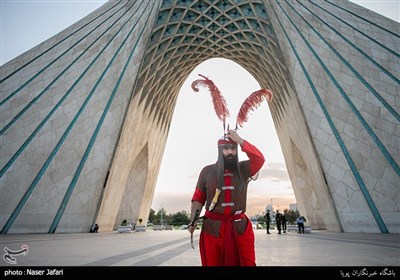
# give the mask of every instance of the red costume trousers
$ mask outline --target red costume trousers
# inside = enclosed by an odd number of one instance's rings
[[[202,264],[204,266],[256,266],[255,261],[255,251],[254,244],[255,238],[251,223],[248,218],[248,217],[243,214],[233,216],[221,215],[212,213],[209,215],[218,220],[222,220],[220,231],[218,238],[203,231],[200,233],[200,252]],[[241,217],[247,219],[248,223],[245,232],[241,235],[237,234],[233,228],[234,220]],[[210,213],[206,213],[206,218],[208,215]]]

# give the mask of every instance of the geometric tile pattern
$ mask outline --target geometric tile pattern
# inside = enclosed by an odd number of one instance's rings
[[[263,86],[274,89],[280,88],[283,81],[282,75],[285,71],[282,61],[282,56],[265,6],[262,1],[184,1],[163,1],[152,32],[139,76],[138,85],[143,86],[141,101],[145,100],[147,92],[155,92],[154,98],[146,99],[146,106],[150,106],[151,110],[163,112],[158,117],[167,116],[164,120],[157,120],[165,124],[170,117],[169,113],[176,100],[166,93],[177,92],[185,80],[188,72],[204,60],[214,57],[222,57],[237,62],[254,76],[257,80],[269,82]],[[272,105],[274,109],[276,120],[279,124],[279,117],[284,107],[286,97],[279,95]]]
[[[135,161],[136,166],[131,169],[120,206],[119,212],[117,216],[115,227],[119,225],[125,218],[128,223],[136,223],[140,219],[144,220],[139,215],[141,202],[143,199],[144,191],[148,174],[148,167],[148,160],[147,147],[145,147],[138,155]]]

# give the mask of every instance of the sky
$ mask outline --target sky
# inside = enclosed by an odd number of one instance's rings
[[[190,201],[199,173],[204,166],[215,162],[217,158],[217,141],[223,134],[223,128],[215,113],[209,92],[205,88],[196,93],[189,87],[193,81],[200,78],[197,74],[202,74],[213,80],[226,100],[230,114],[229,125],[234,128],[237,114],[244,99],[260,87],[253,77],[236,63],[223,59],[212,59],[201,64],[192,72],[181,89],[175,109],[151,208],[157,211],[164,208],[168,214],[190,209]],[[42,0],[1,0],[0,66],[68,27],[99,7],[107,1],[90,0],[82,1]],[[280,145],[267,103],[265,102],[249,115],[249,119],[238,132],[241,137],[258,147],[265,157],[266,161],[257,180],[249,183],[247,202],[247,215],[252,216],[257,214],[262,215],[267,205],[272,204],[273,208],[282,210],[288,208],[290,203],[296,202]],[[400,22],[400,0],[362,0],[353,2],[372,10],[396,21]],[[243,160],[248,158],[240,151],[238,159]]]

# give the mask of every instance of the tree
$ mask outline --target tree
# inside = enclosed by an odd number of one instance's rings
[[[257,220],[258,224],[259,224],[263,225],[265,222],[264,216],[259,215],[257,218]]]
[[[190,223],[190,218],[189,213],[183,210],[184,211],[178,212],[172,215],[171,220],[171,224],[174,225],[179,226],[186,225]]]
[[[157,221],[157,217],[155,213],[155,210],[154,209],[150,209],[149,217],[148,218],[148,222],[155,224]]]
[[[284,212],[285,215],[288,223],[291,224],[295,224],[297,218],[299,215],[299,213],[296,209],[296,211],[285,209]]]
[[[166,213],[166,210],[163,208],[162,208],[157,212],[156,217],[156,222],[153,224],[167,224],[168,222],[168,217]]]

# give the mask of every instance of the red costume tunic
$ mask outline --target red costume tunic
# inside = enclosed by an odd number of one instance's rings
[[[200,174],[192,200],[206,205],[206,212],[199,240],[201,260],[203,266],[256,266],[255,261],[254,234],[250,220],[245,216],[247,196],[247,187],[251,177],[255,175],[261,168],[264,163],[264,158],[261,152],[254,146],[245,140],[241,147],[242,151],[246,153],[249,159],[238,163],[238,167],[236,171],[224,170],[224,186],[218,186],[221,190],[217,203],[212,211],[208,211],[218,185],[217,164],[212,164],[203,168]]]

